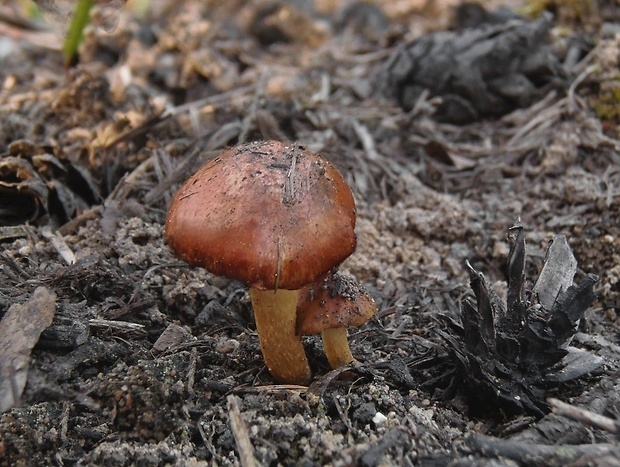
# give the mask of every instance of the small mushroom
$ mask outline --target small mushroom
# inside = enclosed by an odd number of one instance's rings
[[[298,290],[324,276],[352,253],[356,248],[355,223],[355,204],[351,190],[341,175],[329,162],[298,145],[269,141],[237,146],[224,152],[200,168],[173,197],[167,218],[165,235],[167,242],[177,255],[191,265],[204,267],[212,273],[243,281],[248,284],[263,356],[271,375],[281,383],[308,384],[311,374],[300,336],[296,332],[296,313]]]
[[[335,368],[355,361],[351,353],[347,338],[347,328],[361,326],[377,313],[377,308],[373,299],[364,288],[355,282],[352,278],[346,277],[339,273],[329,275],[321,281],[307,286],[300,291],[297,307],[297,331],[299,335],[321,333],[325,352],[331,367]]]

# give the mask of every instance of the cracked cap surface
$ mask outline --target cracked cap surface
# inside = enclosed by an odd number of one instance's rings
[[[166,241],[179,257],[191,265],[204,267],[212,273],[244,281],[252,287],[263,289],[281,288],[294,290],[314,281],[338,265],[354,251],[356,246],[355,223],[355,202],[350,189],[343,177],[327,160],[306,150],[298,145],[270,141],[240,145],[227,150],[204,165],[181,187],[172,200],[167,218],[165,233]]]

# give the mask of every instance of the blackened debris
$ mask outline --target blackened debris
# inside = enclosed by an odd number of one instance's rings
[[[543,268],[532,290],[526,289],[525,270],[525,242],[522,224],[518,223],[509,230],[509,239],[512,245],[508,258],[508,288],[506,306],[489,287],[483,275],[467,263],[471,286],[476,297],[476,303],[466,299],[462,304],[461,312],[462,328],[462,341],[445,333],[441,333],[448,343],[468,390],[477,402],[484,401],[486,408],[498,408],[507,413],[530,412],[540,416],[549,411],[546,399],[549,389],[561,382],[573,380],[592,372],[603,364],[602,358],[568,345],[576,332],[579,320],[595,298],[593,289],[598,277],[588,274],[579,285],[573,285],[573,278],[578,265],[564,237],[556,236],[548,249]]]
[[[313,4],[305,0],[291,2],[266,2],[257,11],[250,27],[250,32],[261,44],[266,46],[277,43],[307,42],[316,44],[322,34],[321,27],[318,22],[318,16]]]
[[[25,140],[18,140],[10,144],[7,151],[0,154],[0,226],[17,225],[36,221],[45,214],[54,217],[58,223],[63,224],[90,205],[99,202],[100,196],[89,172],[72,161],[57,148],[49,146],[39,146]]]
[[[439,121],[462,124],[482,119],[499,117],[517,108],[527,107],[553,89],[565,87],[565,72],[549,40],[549,31],[552,25],[552,15],[542,15],[538,20],[531,22],[521,18],[504,15],[496,15],[491,22],[472,28],[431,33],[398,49],[389,59],[385,71],[380,75],[381,83],[387,83],[386,94],[394,96],[403,108],[411,110],[424,91],[429,91],[431,96],[439,96],[443,102],[437,108],[435,118]]]
[[[507,7],[499,7],[498,9],[489,11],[478,3],[471,2],[466,2],[459,5],[455,8],[452,23],[452,29],[462,29],[478,27],[482,24],[502,24],[514,19],[523,19],[517,15]]]
[[[367,39],[377,41],[388,29],[390,25],[389,19],[382,10],[380,6],[362,1],[357,1],[348,4],[338,13],[336,21],[336,28],[340,31],[348,31],[362,36]]]

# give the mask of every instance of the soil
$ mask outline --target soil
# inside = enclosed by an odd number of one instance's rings
[[[620,122],[619,93],[620,21],[616,2],[509,2],[511,10],[453,9],[455,2],[346,2],[342,1],[214,2],[152,0],[144,11],[131,1],[119,14],[115,30],[88,26],[76,66],[66,67],[59,49],[63,33],[47,31],[11,3],[2,4],[0,47],[0,337],[0,465],[620,465],[620,315]],[[348,335],[357,363],[331,371],[319,336],[303,336],[314,378],[309,387],[276,384],[263,364],[246,285],[188,266],[174,256],[162,237],[171,196],[196,169],[229,146],[262,138],[296,142],[332,161],[351,185],[357,202],[357,251],[339,268],[362,284],[376,300],[378,314]],[[464,378],[445,335],[460,343],[461,303],[472,296],[466,262],[482,274],[499,297],[506,297],[507,232],[519,218],[524,228],[527,248],[526,279],[531,286],[542,269],[549,240],[564,234],[577,261],[576,285],[590,273],[598,276],[595,299],[580,321],[570,345],[603,359],[603,364],[575,379],[545,386],[542,413],[510,410],[492,397],[482,401]],[[513,57],[510,77],[487,74],[505,56]],[[569,416],[547,398],[555,398],[583,411]],[[458,54],[460,81],[445,59]],[[512,40],[531,27],[537,32],[531,41]],[[465,52],[454,45],[471,39]],[[433,86],[449,75],[451,85]],[[495,44],[494,55],[479,44]]]

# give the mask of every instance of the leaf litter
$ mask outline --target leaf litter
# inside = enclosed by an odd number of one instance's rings
[[[40,335],[52,322],[55,314],[56,296],[44,287],[38,287],[27,302],[23,304],[17,303],[11,306],[0,322],[0,413],[20,405],[23,392],[27,382],[32,349],[37,344]]]

